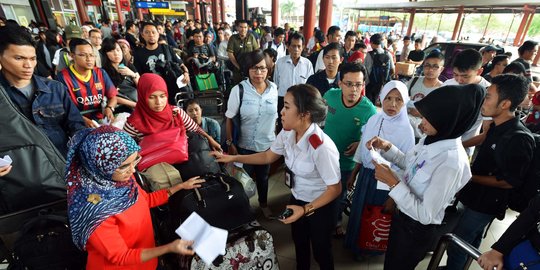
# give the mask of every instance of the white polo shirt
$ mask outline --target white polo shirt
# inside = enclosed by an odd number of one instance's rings
[[[301,57],[295,67],[289,54],[277,60],[275,66],[274,75],[273,79],[278,88],[278,96],[284,97],[286,93],[288,88],[294,85],[300,84],[304,84],[310,76],[314,74],[313,67],[312,63],[306,58]]]
[[[312,123],[300,140],[296,144],[296,132],[283,130],[279,133],[270,149],[274,153],[284,156],[286,165],[294,174],[294,185],[292,189],[293,196],[298,200],[307,202],[311,202],[323,194],[329,185],[333,185],[339,183],[341,178],[339,163],[339,153],[333,141],[323,131],[318,125]],[[315,137],[310,139],[311,135]]]

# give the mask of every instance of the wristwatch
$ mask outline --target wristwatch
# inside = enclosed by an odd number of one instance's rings
[[[229,146],[231,146],[233,143],[232,139],[227,139],[226,141],[226,145]]]
[[[111,106],[106,106],[106,108],[109,108],[114,114],[115,110],[112,106]]]
[[[308,204],[304,205],[304,216],[309,216],[313,214],[315,210],[313,205],[311,204]]]

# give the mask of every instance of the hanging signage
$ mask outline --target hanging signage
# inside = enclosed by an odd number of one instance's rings
[[[90,6],[101,6],[101,0],[86,0],[84,1],[85,5]]]
[[[129,12],[130,10],[130,5],[129,0],[121,0],[119,1],[120,3],[120,8],[122,11],[126,11]]]
[[[142,2],[139,1],[135,2],[137,8],[162,8],[169,9],[169,3],[167,2]]]

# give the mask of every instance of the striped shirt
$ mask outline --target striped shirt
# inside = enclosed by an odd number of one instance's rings
[[[179,116],[186,129],[186,131],[190,131],[195,132],[201,134],[205,131],[191,118],[189,116],[184,110],[174,106],[173,113],[174,117]],[[128,119],[128,120],[124,126],[124,131],[125,131],[138,142],[142,140],[145,135],[151,135],[149,134],[144,134],[137,129]]]
[[[101,105],[105,97],[109,99],[116,97],[118,92],[112,81],[108,75],[103,69],[96,67],[92,69],[88,76],[84,77],[76,71],[72,64],[70,67],[63,70],[58,75],[57,80],[67,86],[70,97],[79,110],[80,111],[95,110],[97,111],[85,115],[85,116],[95,120],[102,119],[103,115],[101,111]]]

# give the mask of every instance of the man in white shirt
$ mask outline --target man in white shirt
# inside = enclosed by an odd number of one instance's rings
[[[277,54],[276,60],[277,60],[285,56],[286,56],[286,46],[284,42],[283,43],[285,36],[285,32],[283,28],[277,28],[274,32],[274,37],[273,41],[268,42],[263,45],[263,49],[271,48],[275,50],[276,50]]]
[[[485,89],[492,85],[481,76],[482,72],[482,57],[480,53],[474,49],[465,49],[456,55],[452,65],[454,78],[448,80],[443,83],[443,86],[450,85],[458,85],[477,84],[481,86]],[[490,124],[493,121],[488,117],[483,117],[479,112],[478,118],[472,128],[465,132],[462,136],[463,145],[469,157],[471,157],[474,152],[475,146],[480,145],[484,139]],[[482,134],[479,130],[483,127]]]
[[[300,33],[291,34],[287,42],[289,55],[281,58],[276,61],[273,80],[278,88],[278,112],[280,112],[284,105],[284,97],[289,87],[294,85],[306,83],[307,79],[314,74],[313,66],[309,60],[301,56],[304,46],[304,38]],[[281,119],[278,119],[278,131],[281,131]]]

